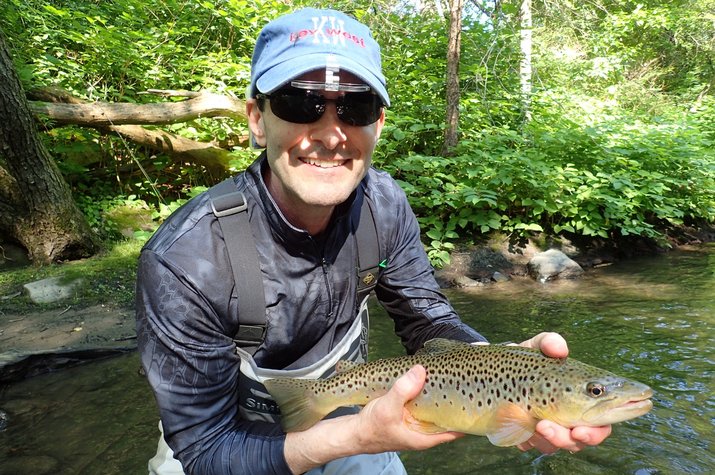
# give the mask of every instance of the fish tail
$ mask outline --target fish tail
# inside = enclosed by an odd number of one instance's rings
[[[315,395],[313,388],[316,381],[311,380],[282,378],[280,379],[269,379],[264,381],[264,385],[279,406],[281,413],[281,424],[284,432],[293,432],[305,430],[321,420],[335,408],[321,406]]]

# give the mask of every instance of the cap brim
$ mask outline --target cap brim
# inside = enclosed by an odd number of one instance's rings
[[[263,73],[256,82],[256,88],[261,92],[267,94],[271,93],[290,81],[308,72],[326,68],[326,55],[322,53],[313,55],[304,55],[284,61],[274,66]],[[371,87],[374,92],[378,94],[386,106],[390,105],[389,96],[384,85],[383,80],[358,63],[344,56],[338,56],[340,71],[347,71],[355,75]]]

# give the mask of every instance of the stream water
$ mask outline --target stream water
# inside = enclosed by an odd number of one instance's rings
[[[491,446],[484,437],[469,437],[426,451],[401,454],[410,475],[491,473],[522,474],[651,474],[715,473],[715,378],[715,246],[709,246],[621,263],[587,272],[585,277],[576,281],[541,284],[526,279],[467,291],[449,291],[449,295],[462,317],[494,342],[523,340],[541,331],[558,331],[566,337],[573,357],[650,385],[655,390],[654,409],[644,417],[615,425],[612,436],[601,445],[573,455],[563,451],[551,456]],[[0,433],[0,475],[36,474],[146,474],[146,461],[155,453],[157,410],[145,380],[138,373],[138,355],[131,354],[36,377],[0,389],[0,408],[9,413],[9,426]],[[374,306],[371,319],[370,340],[371,358],[399,355],[402,349],[391,330],[391,322]]]

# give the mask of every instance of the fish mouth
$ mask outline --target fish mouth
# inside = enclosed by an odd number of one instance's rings
[[[643,410],[643,414],[652,408],[653,404],[649,395],[648,397],[635,400],[631,400],[621,405],[614,408],[615,410],[632,411],[638,411]]]
[[[652,409],[653,405],[651,398],[653,391],[649,388],[640,394],[629,397],[625,402],[618,404],[616,400],[607,401],[588,410],[584,415],[585,420],[594,425],[606,425],[624,421],[638,417],[648,412]]]

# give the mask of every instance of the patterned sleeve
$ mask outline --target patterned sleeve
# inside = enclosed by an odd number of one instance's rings
[[[215,474],[241,473],[264,474],[289,473],[283,453],[285,437],[278,424],[243,421],[238,419],[237,389],[240,360],[235,351],[233,342],[217,314],[185,271],[154,252],[145,248],[140,258],[137,283],[137,331],[142,363],[157,400],[167,441],[188,473]]]
[[[382,247],[387,249],[387,262],[376,288],[377,297],[395,323],[395,330],[409,353],[413,353],[423,346],[424,342],[437,337],[474,342],[486,340],[481,334],[462,322],[444,294],[440,290],[434,276],[434,272],[420,239],[419,225],[404,193],[393,180],[394,186],[386,192],[373,193],[380,237],[385,243]]]

